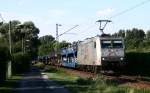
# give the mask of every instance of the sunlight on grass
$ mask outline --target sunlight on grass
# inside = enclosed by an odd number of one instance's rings
[[[59,84],[64,86],[69,89],[72,93],[150,93],[150,90],[142,89],[137,89],[126,86],[120,86],[116,83],[111,81],[106,80],[103,76],[100,75],[95,79],[94,80],[91,78],[84,79],[63,71],[62,72],[60,68],[59,70],[51,71],[53,72],[49,71],[45,73],[48,75],[48,76],[50,80],[54,80],[55,81]]]

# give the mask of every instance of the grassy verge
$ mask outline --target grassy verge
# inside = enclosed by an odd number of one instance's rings
[[[16,87],[18,87],[18,81],[21,80],[22,76],[20,75],[15,75],[17,76],[12,76],[12,78],[7,80],[5,80],[7,81],[2,84],[0,84],[0,93],[11,93],[11,90]]]
[[[60,69],[58,70],[54,68],[50,68],[46,73],[51,81],[52,80],[53,80],[69,89],[72,93],[150,93],[150,90],[142,89],[137,89],[126,86],[120,86],[115,82],[108,80],[107,81],[104,77],[100,76],[99,76],[95,79],[94,80],[91,78],[84,79],[73,75],[74,74],[68,73],[67,73],[63,71]]]

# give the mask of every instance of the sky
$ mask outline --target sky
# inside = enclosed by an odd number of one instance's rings
[[[59,37],[60,41],[64,40],[70,42],[81,40],[95,36],[101,34],[99,30],[99,25],[96,21],[100,19],[110,19],[112,22],[107,25],[105,30],[104,31],[105,33],[109,33],[111,34],[117,32],[121,29],[131,29],[135,27],[143,30],[146,31],[150,29],[150,0],[0,0],[0,13],[6,22],[10,21],[11,20],[18,20],[22,22],[22,23],[26,21],[33,21],[36,27],[38,27],[40,30],[39,36],[49,35],[53,35],[55,38],[56,30],[56,23],[63,25],[58,27],[59,34],[60,34],[75,26],[75,25],[79,25],[77,27],[73,29],[69,32]],[[144,1],[148,2],[144,4],[133,9],[129,9],[135,6],[140,4],[140,3]],[[120,13],[125,10],[129,10],[127,9],[131,10],[117,16],[113,16]]]

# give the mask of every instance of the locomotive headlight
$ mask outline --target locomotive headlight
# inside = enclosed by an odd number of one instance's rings
[[[123,60],[122,56],[120,59],[121,60]]]
[[[102,58],[102,60],[105,60],[105,58]]]

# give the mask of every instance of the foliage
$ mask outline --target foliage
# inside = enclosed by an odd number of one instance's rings
[[[37,63],[32,66],[34,66],[39,69],[44,69],[45,66],[44,63],[40,62]]]
[[[39,30],[34,24],[33,22],[29,21],[25,22],[21,24],[21,22],[17,20],[14,20],[8,23],[4,23],[0,25],[0,35],[1,33],[0,41],[0,45],[6,45],[6,47],[9,47],[9,32],[8,32],[10,29],[11,33],[12,50],[12,62],[13,73],[21,73],[26,71],[29,70],[30,66],[30,63],[31,59],[36,59],[38,55],[38,50],[39,42],[38,38]],[[3,56],[4,57],[1,57],[0,57],[0,61],[3,58],[3,60],[6,59],[10,59],[9,56],[5,56],[4,55],[5,52],[9,52],[5,49],[4,49],[3,54],[1,50],[0,51],[0,56]]]
[[[39,29],[35,26],[33,22],[30,21],[24,22],[22,25],[21,22],[17,20],[13,20],[13,21],[10,22],[12,23],[5,23],[0,26],[0,32],[5,42],[8,42],[8,37],[9,25],[12,25],[10,26],[11,34],[12,47],[12,51],[13,53],[22,52],[20,51],[24,52],[29,53],[33,59],[37,56],[39,42],[38,39]]]
[[[127,61],[125,71],[129,73],[127,74],[140,75],[150,76],[150,72],[149,74],[150,70],[149,68],[150,66],[150,61],[149,63],[150,59],[150,52],[137,52],[133,51],[135,52],[127,52],[126,55],[126,63]]]
[[[48,55],[50,52],[55,50],[54,47],[55,42],[55,38],[54,37],[50,35],[45,35],[47,36],[43,36],[39,38],[40,42],[41,45],[39,46],[38,50],[38,52],[39,50],[38,55],[43,56],[44,55]]]
[[[0,45],[0,82],[3,82],[6,78],[6,72],[7,60],[8,62],[11,58],[9,51],[9,50],[6,46],[2,45]]]
[[[8,62],[6,61],[10,60],[11,57],[10,54],[8,47],[7,47],[4,45],[0,45],[0,62]]]
[[[18,52],[20,53],[13,54],[13,64],[12,62],[13,73],[16,73],[14,74],[19,73],[23,73],[29,71],[30,69],[31,57],[27,54],[22,54],[22,52]]]
[[[76,76],[76,75],[68,73],[64,71],[62,70],[64,69],[60,69],[59,68],[60,72],[59,71],[55,71],[55,72],[52,70],[50,70],[47,72],[46,73],[50,79],[50,80],[54,80],[58,83],[64,86],[69,89],[72,93],[149,93],[150,91],[150,90],[144,89],[140,89],[139,87],[139,89],[131,87],[129,87],[126,85],[122,86],[122,85],[120,87],[120,83],[118,83],[117,83],[110,79],[110,80],[105,78],[104,76],[100,75],[99,74],[96,78],[92,79],[94,78],[81,78]],[[121,85],[122,84],[124,83],[121,83]]]
[[[60,50],[62,48],[67,47],[70,43],[65,41],[59,42],[55,41],[55,38],[54,37],[50,35],[45,35],[47,36],[43,36],[39,38],[41,45],[39,47],[38,52],[39,50],[38,54],[41,56],[47,55],[51,52],[58,50]]]
[[[60,49],[66,47],[68,47],[71,43],[64,41],[63,41],[59,43],[59,47]]]
[[[149,32],[148,30],[146,34],[144,31],[145,30],[134,28],[133,29],[121,30],[118,32],[112,35],[112,36],[117,37],[123,37],[125,40],[125,44],[127,51],[135,49],[139,50],[143,51],[142,50],[146,49],[150,49],[149,45],[150,47],[150,37],[149,39],[150,35],[150,30]]]

